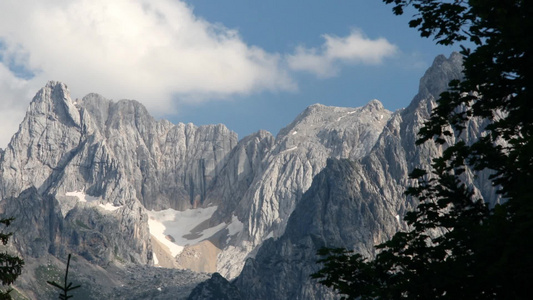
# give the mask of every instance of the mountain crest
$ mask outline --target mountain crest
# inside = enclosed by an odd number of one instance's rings
[[[46,86],[39,90],[31,102],[27,113],[31,115],[42,114],[54,119],[66,125],[80,127],[80,115],[76,107],[70,97],[70,93],[66,84],[55,81],[49,81]]]
[[[447,90],[450,78],[457,79],[462,78],[462,73],[463,69],[462,64],[462,55],[457,52],[453,52],[447,59],[444,55],[440,55],[435,58],[431,67],[425,72],[424,76],[420,79],[419,92],[416,98],[421,99],[431,96],[435,99],[439,98],[440,93]]]

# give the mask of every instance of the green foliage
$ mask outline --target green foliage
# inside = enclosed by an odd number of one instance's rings
[[[416,210],[408,213],[404,218],[411,230],[397,233],[391,240],[377,246],[379,253],[373,261],[366,261],[358,254],[340,250],[323,250],[318,254],[326,256],[323,269],[314,275],[322,283],[353,299],[360,297],[364,299],[529,299],[529,281],[533,276],[533,119],[533,85],[533,56],[531,49],[533,42],[533,1],[509,0],[462,0],[446,1],[424,0],[382,0],[394,4],[393,13],[402,14],[405,6],[412,5],[418,12],[409,25],[418,29],[423,37],[433,36],[437,43],[446,45],[468,40],[476,46],[473,50],[462,46],[464,59],[464,80],[450,82],[450,90],[440,95],[437,105],[419,133],[418,145],[431,140],[444,145],[450,136],[460,137],[473,117],[489,122],[482,137],[469,145],[459,138],[456,143],[448,146],[441,157],[434,159],[430,174],[417,168],[410,174],[418,183],[407,190],[406,194],[420,200]],[[478,172],[484,170],[492,172],[489,179],[505,202],[490,208],[475,196],[471,186],[463,181],[467,167]]]
[[[359,297],[364,300],[374,298],[378,289],[376,285],[383,284],[379,280],[375,280],[378,274],[374,268],[374,265],[366,263],[366,259],[359,254],[347,250],[342,248],[321,248],[317,254],[326,258],[317,261],[324,265],[323,269],[311,275],[312,278],[319,279],[319,283],[343,292],[349,298],[343,297],[340,299],[355,299]]]
[[[68,256],[66,271],[65,270],[64,284],[62,285],[59,284],[54,281],[48,281],[46,282],[62,291],[59,295],[59,299],[61,300],[65,300],[69,299],[73,297],[73,295],[69,295],[69,292],[73,290],[82,287],[79,285],[73,286],[72,282],[68,283],[68,275],[70,263],[71,255],[70,253]]]
[[[0,252],[0,282],[4,285],[11,285],[18,277],[21,273],[24,262],[21,258],[11,255],[6,252]],[[12,233],[6,233],[0,232],[0,240],[4,246],[8,243],[9,239],[12,235]],[[7,291],[0,290],[0,299],[13,299],[10,295],[11,289],[5,290]],[[15,218],[4,218],[0,219],[0,223],[7,227],[8,227]]]

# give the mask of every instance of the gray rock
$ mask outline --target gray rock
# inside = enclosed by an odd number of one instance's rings
[[[155,121],[140,103],[127,100],[114,102],[92,93],[81,100],[72,101],[66,84],[50,82],[35,95],[19,129],[6,149],[1,151],[0,170],[0,203],[5,214],[16,216],[22,223],[16,228],[20,233],[12,247],[29,261],[49,256],[65,257],[66,253],[78,254],[92,264],[103,266],[114,263],[152,264],[152,250],[146,209],[185,209],[205,205],[207,190],[225,163],[227,155],[237,142],[237,136],[222,125],[195,126],[191,124],[172,124],[167,121]]]
[[[288,218],[305,191],[310,187],[313,177],[324,168],[327,159],[331,157],[358,159],[370,152],[391,114],[378,100],[372,100],[365,107],[353,108],[329,107],[318,104],[310,106],[289,125],[282,129],[274,141],[266,133],[262,132],[243,140],[228,160],[227,171],[232,174],[243,174],[240,176],[223,176],[221,184],[215,186],[211,193],[221,199],[216,215],[219,220],[229,220],[234,216],[243,223],[244,229],[222,246],[223,251],[219,256],[218,272],[229,278],[236,276],[242,267],[246,256],[254,254],[254,250],[268,237],[278,237],[284,232]],[[223,190],[230,186],[234,186],[229,193]],[[238,168],[244,165],[248,166],[239,173]]]
[[[218,273],[213,273],[212,277],[208,280],[202,283],[195,287],[187,299],[190,300],[241,300],[242,298],[237,288]]]
[[[442,146],[428,142],[419,147],[415,146],[416,134],[435,105],[434,101],[450,80],[461,75],[461,58],[456,54],[452,54],[449,60],[442,56],[436,58],[434,64],[426,73],[421,82],[420,91],[409,107],[392,115],[370,153],[359,160],[354,162],[343,160],[329,160],[326,168],[314,178],[312,186],[303,196],[290,216],[285,232],[277,239],[269,239],[262,244],[255,257],[247,260],[242,272],[234,282],[245,299],[334,299],[339,297],[311,279],[310,275],[319,269],[316,253],[318,249],[324,246],[352,249],[370,258],[375,255],[375,245],[389,238],[400,229],[406,229],[406,225],[401,219],[407,210],[412,210],[417,203],[412,199],[406,199],[403,193],[409,184],[408,173],[413,167],[428,166],[432,158],[441,154],[446,144]],[[472,183],[480,195],[489,195],[484,199],[489,202],[497,199],[493,188],[481,185],[472,172],[468,171],[464,180]],[[471,120],[466,135],[460,136],[468,142],[478,137],[485,124],[479,120]],[[484,177],[488,174],[476,174]],[[456,138],[450,138],[451,143]]]

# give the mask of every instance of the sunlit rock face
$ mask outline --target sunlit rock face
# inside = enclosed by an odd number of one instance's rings
[[[195,126],[191,124],[177,124],[153,119],[140,103],[130,100],[110,101],[97,94],[90,94],[80,100],[73,101],[66,85],[59,82],[50,82],[36,94],[18,131],[2,154],[0,164],[0,198],[19,199],[23,191],[35,189],[31,197],[24,196],[25,201],[41,202],[40,198],[49,199],[55,213],[50,215],[64,223],[47,247],[67,252],[83,252],[88,260],[103,265],[116,260],[161,266],[192,268],[198,271],[217,271],[230,278],[238,275],[246,258],[268,237],[278,237],[284,232],[288,218],[304,192],[310,187],[313,177],[321,171],[329,157],[359,159],[370,151],[391,115],[376,99],[359,108],[328,107],[318,104],[309,107],[275,137],[263,130],[237,141],[237,136],[222,125]],[[168,244],[174,227],[184,227],[180,222],[160,223],[156,216],[146,212],[172,210],[176,212],[207,208],[210,213],[176,239]],[[156,223],[163,226],[163,238],[158,238]],[[185,246],[192,256],[180,253]],[[10,206],[11,211],[20,211],[16,207]],[[60,255],[49,249],[48,254]]]
[[[33,99],[22,123],[6,149],[0,153],[0,211],[7,216],[18,217],[11,229],[22,234],[20,238],[15,237],[13,248],[31,262],[33,258],[38,262],[52,256],[64,259],[67,253],[78,255],[88,263],[104,267],[111,263],[124,264],[152,265],[154,256],[147,209],[169,209],[182,210],[205,206],[207,190],[225,163],[226,156],[237,143],[237,135],[222,125],[196,126],[192,124],[173,124],[153,119],[139,102],[127,100],[110,101],[96,94],[90,94],[80,100],[73,101],[65,83],[49,82]],[[30,272],[22,276],[33,276]]]
[[[83,191],[94,197],[102,197],[105,201],[120,205],[133,198],[138,200],[148,209],[172,208],[181,210],[202,205],[209,185],[224,163],[227,155],[237,143],[237,136],[222,125],[195,126],[191,124],[172,124],[167,121],[156,121],[139,102],[128,100],[113,102],[95,94],[90,94],[80,100],[72,101],[65,83],[50,82],[40,90],[31,103],[25,118],[16,134],[6,150],[1,166],[2,181],[0,197],[14,196],[32,185],[42,193],[49,193],[59,197],[73,191]]]
[[[278,238],[284,232],[288,218],[306,190],[310,187],[314,176],[324,168],[328,158],[346,158],[357,160],[369,153],[387,122],[391,116],[391,112],[385,109],[379,101],[373,100],[363,107],[351,108],[330,107],[318,104],[310,106],[278,134],[275,140],[269,133],[262,131],[244,138],[230,154],[226,164],[214,187],[208,195],[208,201],[217,199],[220,206],[211,221],[213,225],[223,221],[229,222],[233,216],[243,223],[243,230],[226,239],[219,241],[223,250],[219,255],[218,272],[231,279],[239,273],[248,254],[252,252],[266,239],[270,237]]]

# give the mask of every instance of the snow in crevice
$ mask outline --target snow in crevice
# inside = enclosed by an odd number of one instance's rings
[[[351,115],[357,112],[358,111],[352,111],[347,113],[346,114],[346,115],[338,117],[337,120],[337,122],[341,121],[344,117]]]
[[[107,203],[103,204],[99,204],[99,208],[100,207],[107,211],[114,211],[122,207],[123,206],[116,206],[111,203]]]
[[[234,215],[233,214],[231,223],[226,227],[228,230],[228,235],[231,236],[235,235],[235,234],[239,233],[243,230],[244,226],[245,225],[241,222],[239,220],[237,216]]]
[[[77,197],[79,202],[88,202],[90,203],[99,200],[99,199],[100,198],[87,195],[82,191],[75,191],[71,192],[66,192],[65,194],[66,196],[70,196]]]
[[[280,154],[286,153],[292,151],[296,150],[296,149],[299,147],[296,146],[292,147],[283,151],[280,152]]]
[[[212,227],[203,229],[201,225],[206,224],[205,222],[212,217],[218,206],[212,206],[205,208],[190,209],[183,211],[179,211],[172,209],[168,209],[160,211],[148,211],[149,221],[148,221],[150,232],[157,240],[169,248],[172,256],[175,256],[181,253],[186,245],[194,245],[212,236],[216,233],[225,228],[226,224],[222,223]]]
[[[228,235],[226,241],[228,244],[231,239],[231,237],[243,231],[244,227],[244,224],[241,222],[240,221],[237,216],[233,215],[230,224],[227,225],[226,228],[228,231]]]
[[[107,211],[114,211],[122,207],[123,206],[115,206],[111,203],[102,203],[102,199],[100,197],[96,197],[85,194],[84,191],[74,191],[72,192],[66,192],[65,194],[66,196],[70,196],[78,198],[78,201],[82,203],[88,203],[86,204],[97,206]]]

